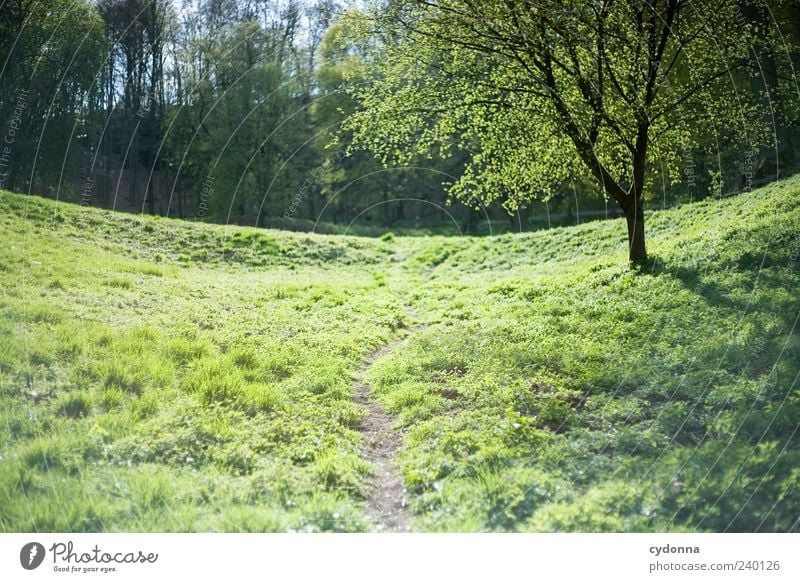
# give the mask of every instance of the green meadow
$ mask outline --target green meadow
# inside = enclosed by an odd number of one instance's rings
[[[368,531],[380,528],[366,510],[371,479],[379,468],[364,455],[361,423],[369,411],[353,400],[357,375],[382,346],[392,345],[364,371],[400,445],[395,459],[414,531],[799,531],[800,485],[800,339],[796,328],[800,302],[800,179],[794,178],[734,197],[700,202],[648,214],[649,262],[639,269],[629,266],[624,221],[617,219],[527,233],[474,237],[384,235],[380,238],[283,232],[123,214],[0,192],[0,531]]]

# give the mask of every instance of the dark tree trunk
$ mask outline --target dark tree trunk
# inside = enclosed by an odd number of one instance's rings
[[[398,202],[396,207],[395,218],[396,221],[400,221],[406,219],[404,204],[402,200]]]
[[[641,264],[646,260],[645,231],[644,215],[641,200],[637,200],[625,209],[628,237],[629,255],[629,259],[632,263]]]
[[[152,177],[150,177],[145,191],[145,195],[147,200],[149,212],[151,215],[155,215],[155,191]]]
[[[633,184],[626,198],[625,211],[628,232],[629,254],[630,263],[641,264],[646,260],[645,231],[644,213],[642,204],[645,180],[646,156],[648,145],[648,131],[649,125],[645,122],[641,122],[638,127],[635,151],[633,158]]]
[[[389,204],[388,189],[385,184],[382,190],[382,198],[383,206],[382,210],[383,220],[383,226],[390,227],[392,223],[391,209]]]
[[[128,160],[129,168],[129,184],[128,201],[131,208],[135,210],[138,205],[138,193],[137,189],[139,157],[139,146],[137,138],[135,134],[131,139],[133,140],[131,147],[131,152]]]
[[[479,214],[471,208],[468,207],[466,217],[462,224],[462,232],[470,234],[477,234],[479,230],[478,227],[479,218]]]

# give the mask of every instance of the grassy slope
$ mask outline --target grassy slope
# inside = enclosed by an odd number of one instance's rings
[[[653,214],[648,225],[655,266],[639,275],[626,268],[622,221],[487,238],[398,238],[392,241],[260,231],[122,215],[0,193],[0,530],[358,530],[367,528],[361,497],[369,468],[359,456],[358,409],[350,402],[352,377],[366,355],[419,320],[431,324],[374,366],[370,376],[383,403],[396,416],[405,436],[401,462],[418,530],[787,530],[798,527],[800,457],[795,432],[800,414],[800,340],[791,330],[800,307],[797,290],[800,247],[800,180],[795,179],[749,194]]]

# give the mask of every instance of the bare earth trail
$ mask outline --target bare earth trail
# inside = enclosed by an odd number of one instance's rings
[[[361,421],[359,429],[365,440],[363,452],[364,457],[375,469],[375,473],[369,480],[369,489],[366,500],[369,519],[375,531],[402,532],[410,531],[411,516],[407,506],[406,494],[402,478],[396,465],[396,457],[402,442],[402,433],[392,428],[394,420],[374,398],[372,387],[366,379],[370,369],[378,360],[390,353],[409,338],[411,334],[427,327],[422,325],[409,328],[409,334],[384,345],[369,356],[358,373],[354,389],[354,402],[364,407],[369,412]]]

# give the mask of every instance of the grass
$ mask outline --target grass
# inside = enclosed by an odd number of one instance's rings
[[[364,411],[352,402],[353,379],[368,354],[395,337],[407,340],[374,364],[368,376],[380,401],[395,417],[404,441],[398,461],[409,493],[415,529],[426,531],[797,531],[800,484],[798,436],[800,348],[797,332],[800,232],[800,179],[791,179],[748,194],[651,213],[648,220],[652,262],[639,272],[626,264],[622,221],[604,221],[523,234],[468,238],[386,236],[380,239],[278,232],[130,216],[0,192],[0,531],[360,531],[368,529],[364,499],[371,467],[361,458],[358,425]]]

